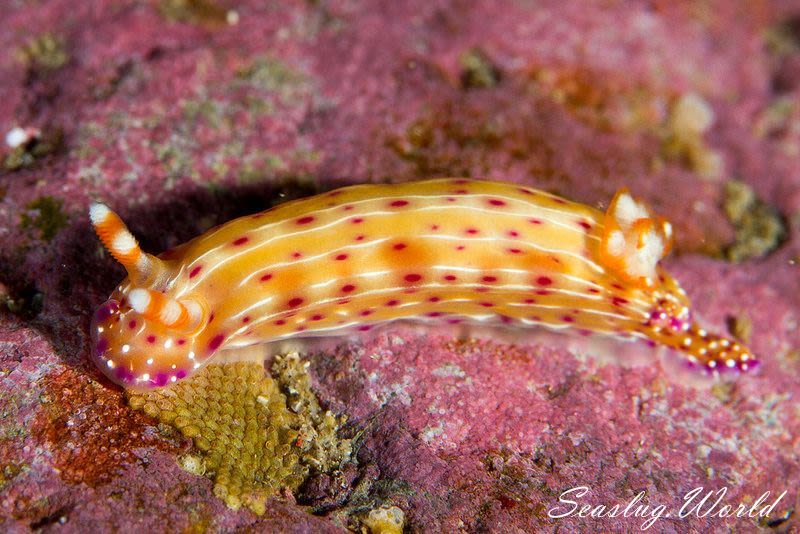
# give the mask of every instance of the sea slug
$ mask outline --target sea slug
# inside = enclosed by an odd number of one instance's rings
[[[93,203],[89,213],[98,237],[129,274],[96,313],[92,324],[93,358],[110,379],[130,389],[166,386],[190,375],[221,351],[296,337],[337,335],[368,330],[382,323],[403,319],[455,324],[461,322],[518,326],[540,326],[642,339],[681,351],[689,362],[712,370],[730,368],[749,370],[757,361],[742,344],[706,332],[692,321],[688,298],[676,281],[657,264],[672,244],[672,228],[624,189],[616,195],[605,212],[516,184],[460,179],[443,179],[413,183],[351,186],[293,202],[226,223],[158,257],[143,252],[120,218],[104,204]]]

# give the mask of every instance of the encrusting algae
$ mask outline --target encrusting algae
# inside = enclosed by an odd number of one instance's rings
[[[132,407],[176,428],[186,437],[192,439],[200,454],[181,464],[195,473],[202,474],[214,480],[214,494],[224,500],[230,508],[237,509],[243,505],[259,515],[264,513],[267,498],[285,489],[295,492],[309,474],[331,471],[350,459],[351,440],[337,438],[337,431],[345,421],[322,409],[311,389],[307,362],[302,362],[296,352],[276,359],[272,367],[273,379],[260,363],[242,362],[210,365],[189,379],[168,388],[129,394],[129,403]]]

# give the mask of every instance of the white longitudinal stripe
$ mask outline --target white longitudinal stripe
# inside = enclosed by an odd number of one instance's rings
[[[334,205],[314,210],[315,215],[327,214],[329,212],[339,210],[345,205],[353,205],[354,209],[343,215],[343,219],[355,216],[363,216],[370,213],[359,213],[355,207],[364,204],[376,204],[390,200],[403,199],[430,200],[438,201],[453,197],[460,199],[484,199],[495,198],[522,204],[530,208],[557,214],[566,214],[566,218],[572,217],[567,208],[560,208],[546,207],[524,197],[510,197],[499,193],[495,194],[485,193],[456,194],[452,191],[444,192],[432,191],[431,194],[425,195],[418,194],[408,195],[398,193],[390,195],[350,200],[343,199]],[[280,219],[259,227],[256,231],[268,230],[289,220],[310,213],[305,211],[284,216]],[[576,207],[580,205],[548,193],[537,191],[533,196],[543,196],[552,201],[558,199],[567,202],[566,206]],[[225,229],[227,223],[201,236],[203,241],[209,241],[217,234]],[[274,207],[276,214],[283,208],[291,207],[310,199],[297,199]],[[429,180],[430,185],[446,185],[450,187],[463,187],[447,182],[451,179]],[[587,214],[591,223],[602,227],[602,222]],[[429,207],[464,207],[463,204],[453,206],[442,203]],[[556,220],[536,214],[537,218],[557,224]],[[355,186],[350,190],[372,187],[369,183]],[[512,214],[499,207],[492,211],[500,213]],[[492,182],[475,180],[470,183],[491,184],[497,184]],[[524,213],[525,217],[533,217],[534,213]],[[244,221],[250,215],[239,219]],[[570,227],[573,231],[578,229]]]
[[[240,327],[227,338],[232,339],[246,330],[251,329],[264,322],[271,320],[288,312],[308,313],[310,308],[320,307],[341,300],[341,295],[317,301],[291,310],[282,310],[263,316],[256,320]],[[366,298],[388,294],[396,294],[406,289],[403,285],[389,288],[383,288],[363,292],[346,297],[354,299],[362,297]],[[599,315],[624,321],[633,321],[630,317],[600,310],[588,309],[582,309],[581,313],[585,315]],[[534,308],[562,309],[569,310],[573,308],[559,305],[544,305],[536,303],[529,305]],[[430,284],[416,287],[420,290],[453,287],[441,284]],[[444,299],[440,302],[444,304],[456,302],[474,302],[476,299]],[[593,297],[580,293],[572,294],[583,299],[593,300]],[[411,303],[401,303],[399,307],[422,304],[418,301]],[[296,332],[296,335],[307,335],[308,331]],[[515,294],[518,286],[512,286]],[[642,313],[642,318],[646,317],[646,314]],[[263,342],[263,340],[258,340],[254,342]],[[237,317],[242,314],[237,313]]]
[[[396,210],[382,210],[364,213],[348,213],[323,225],[313,226],[292,232],[275,235],[265,239],[253,239],[251,245],[244,247],[234,253],[230,253],[209,268],[202,271],[190,288],[196,287],[200,283],[214,271],[229,262],[279,240],[329,229],[345,222],[356,216],[364,218],[388,215],[394,216],[404,212]],[[490,209],[459,204],[451,205],[439,204],[414,208],[416,211],[453,210],[458,210],[490,214],[500,213],[507,216],[516,216],[522,218],[529,218],[534,215],[530,213],[518,213],[505,210]],[[583,234],[587,239],[600,240],[597,236],[592,235],[574,225],[561,222],[553,219],[537,217],[554,225],[560,226],[572,232]],[[223,247],[228,246],[227,241],[210,249],[193,260],[197,264]],[[289,221],[289,218],[280,220],[246,232],[253,233],[262,233],[271,228]],[[379,199],[369,199],[368,202],[374,203],[398,197],[388,197]],[[535,206],[538,210],[566,213],[567,212]],[[480,195],[485,198],[498,198],[498,195]],[[592,220],[592,224],[599,225],[598,221]],[[437,198],[432,196],[425,196],[426,199]],[[518,241],[522,243],[526,243],[530,245],[530,241]],[[445,198],[452,195],[443,195],[439,198]],[[412,196],[404,196],[403,198],[417,198]],[[385,238],[390,239],[391,235]]]

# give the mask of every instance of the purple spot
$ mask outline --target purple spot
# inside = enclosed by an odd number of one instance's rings
[[[482,281],[488,283],[492,283],[497,281],[497,277],[493,276],[483,276],[482,279]]]
[[[363,326],[359,326],[358,329],[360,331],[367,331],[371,329],[371,326],[369,325],[361,325]]]
[[[361,241],[365,239],[365,236],[363,235],[359,235],[354,239],[357,241]]]
[[[433,224],[435,225],[431,225],[431,230],[433,231],[437,231],[439,229],[439,225]]]
[[[489,302],[481,302],[480,305],[484,307],[493,307],[494,305],[493,303]]]
[[[577,222],[579,226],[580,226],[586,230],[590,230],[592,228],[591,224],[586,221],[582,220],[581,220]]]
[[[147,342],[151,344],[154,344],[156,340],[156,337],[153,335],[148,335],[146,339]]]
[[[302,253],[298,251],[296,251],[292,253],[292,257],[296,259],[302,257]]]
[[[629,301],[623,297],[615,296],[611,299],[613,305],[618,306],[629,303]]]
[[[509,253],[514,254],[521,254],[522,252],[522,250],[517,248],[509,248],[508,251]]]
[[[296,223],[299,225],[307,224],[312,222],[316,219],[312,216],[305,216],[296,220]]]
[[[274,322],[274,324],[278,326],[281,326],[286,324],[286,322],[284,319],[280,319]]]
[[[109,344],[107,338],[100,338],[96,344],[95,349],[95,353],[97,356],[101,356],[107,351]]]
[[[137,321],[135,320],[131,320],[130,322],[129,320],[128,327],[131,329],[135,329],[137,325]]]
[[[323,319],[324,317],[324,316],[320,314],[316,314],[310,317],[311,322],[312,321],[319,321]]]
[[[199,273],[201,271],[202,267],[203,266],[199,265],[193,268],[190,273],[189,276],[190,279],[196,277]]]
[[[548,290],[545,289],[535,290],[535,294],[542,296],[546,296],[551,294],[552,293]]]
[[[169,378],[167,374],[163,373],[159,373],[158,372],[152,381],[157,386],[165,386],[167,383]]]
[[[212,338],[208,346],[210,351],[214,351],[218,349],[221,345],[225,339],[225,335],[223,334],[219,334]]]
[[[508,232],[508,235],[511,237],[518,237],[519,235],[518,231],[512,230]]]
[[[248,242],[249,238],[245,236],[239,238],[231,243],[235,246],[239,246],[244,244]]]
[[[342,292],[347,293],[354,291],[356,287],[352,284],[346,284],[348,285],[344,285],[341,289]]]
[[[420,281],[422,278],[422,276],[418,274],[409,274],[404,277],[404,278],[406,282],[412,283]]]
[[[186,377],[188,375],[187,374],[186,370],[182,369],[181,369],[177,371],[175,376],[176,376],[177,379],[182,379]]]
[[[574,318],[572,316],[566,315],[562,317],[562,320],[565,322],[570,323],[574,322]]]
[[[408,246],[404,243],[398,243],[393,246],[394,250],[402,250],[406,248]]]
[[[507,202],[497,199],[490,199],[489,198],[488,203],[493,206],[505,206]]]
[[[428,298],[429,302],[435,303],[440,301],[441,300],[440,297],[435,296]]]
[[[538,285],[547,286],[551,285],[553,283],[552,279],[546,276],[541,276],[536,279],[536,282]]]
[[[184,345],[186,342],[186,340],[182,338],[181,338],[177,340],[177,344],[180,345]]]
[[[390,301],[386,302],[386,306],[396,306],[400,303],[398,302],[400,301],[392,299],[394,300],[388,300]]]
[[[351,223],[356,224],[362,223],[365,220],[362,218],[359,217],[351,219]]]
[[[449,275],[444,276],[444,279],[448,281],[453,281],[457,280],[457,276],[451,274]]]
[[[391,207],[402,207],[406,206],[410,203],[409,202],[405,200],[394,200],[396,201],[392,201],[389,205]]]
[[[525,299],[524,302],[526,304],[535,304],[536,302],[536,300],[531,298],[527,298],[529,299]]]
[[[527,221],[532,224],[539,225],[543,224],[541,220],[536,218],[532,218]]]
[[[335,257],[335,260],[340,261],[342,261],[348,258],[348,255],[346,254],[340,254]]]
[[[360,313],[360,315],[365,317],[370,315],[374,312],[371,310],[362,310]]]
[[[290,307],[296,307],[301,305],[304,301],[304,299],[299,297],[296,297],[291,299],[287,302],[287,306]]]
[[[590,293],[597,294],[601,292],[598,289],[594,288],[589,288],[586,290]]]
[[[270,273],[267,273],[260,277],[260,281],[263,282],[269,281],[274,276]]]
[[[475,228],[469,228],[464,231],[468,234],[473,235],[480,233],[479,232],[479,230]]]
[[[428,318],[429,317],[439,317],[443,315],[443,313],[441,312],[431,312],[427,313]]]
[[[242,321],[245,325],[247,323],[251,320],[250,316],[245,316],[242,320]]]

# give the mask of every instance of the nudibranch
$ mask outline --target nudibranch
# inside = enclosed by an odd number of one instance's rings
[[[711,370],[731,368],[746,370],[757,362],[751,352],[738,342],[711,334],[693,323],[686,293],[658,264],[672,244],[672,228],[624,189],[616,195],[605,212],[541,191],[513,184],[462,179],[440,179],[413,183],[351,186],[280,205],[267,211],[228,222],[158,257],[144,252],[119,217],[104,204],[94,203],[89,210],[92,224],[108,252],[127,269],[128,276],[96,312],[92,326],[94,360],[109,378],[127,388],[141,389],[168,385],[191,375],[221,351],[296,337],[335,335],[363,331],[394,320],[411,319],[442,324],[471,323],[544,327],[646,340],[678,350],[691,363]]]

